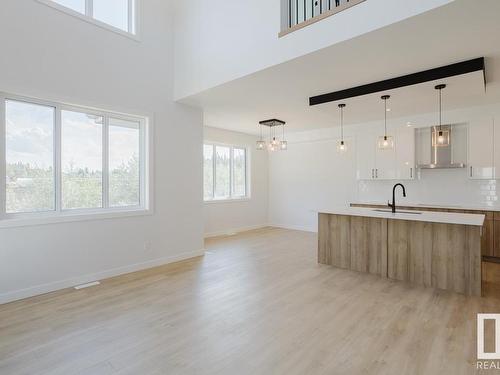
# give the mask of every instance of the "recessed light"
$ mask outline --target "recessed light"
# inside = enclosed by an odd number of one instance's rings
[[[386,109],[387,112],[391,112],[391,109],[389,108]]]
[[[412,126],[412,123],[411,122],[407,122],[407,126],[410,127]]]

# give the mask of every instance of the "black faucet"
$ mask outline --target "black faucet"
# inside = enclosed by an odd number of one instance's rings
[[[403,191],[403,197],[406,197],[406,193],[404,185],[400,184],[402,183],[397,183],[399,184],[394,185],[392,195],[392,203],[391,205],[388,201],[388,206],[392,208],[392,213],[396,213],[395,192],[395,191],[398,186],[402,186],[401,187]]]

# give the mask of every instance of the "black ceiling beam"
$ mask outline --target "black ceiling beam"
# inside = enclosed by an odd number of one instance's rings
[[[485,61],[484,57],[478,58],[453,64],[411,74],[381,81],[355,87],[343,90],[320,95],[308,98],[311,106],[342,100],[349,98],[386,91],[403,87],[446,78],[482,70],[484,76],[485,66]]]

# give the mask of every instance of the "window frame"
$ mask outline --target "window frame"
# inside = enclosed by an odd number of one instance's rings
[[[212,166],[213,170],[212,187],[213,193],[211,199],[205,199],[205,193],[203,190],[203,200],[205,204],[231,202],[239,202],[251,199],[250,182],[250,156],[249,147],[241,145],[230,144],[205,140],[202,146],[211,146],[213,150],[213,155]],[[226,147],[230,149],[230,193],[229,197],[219,198],[215,198],[216,186],[216,146],[222,147]],[[234,196],[234,149],[240,149],[245,150],[245,196]]]
[[[140,28],[139,19],[140,21],[139,13],[140,7],[139,2],[142,0],[128,0],[128,30],[126,31],[107,23],[94,18],[93,13],[93,0],[85,0],[85,13],[83,14],[75,10],[60,4],[52,0],[34,0],[62,12],[97,26],[127,37],[140,42]]]
[[[0,224],[0,228],[61,222],[66,221],[73,221],[126,216],[151,214],[151,158],[152,153],[151,146],[151,125],[148,117],[128,114],[64,103],[0,92]],[[54,192],[55,210],[12,213],[7,213],[6,200],[6,154],[7,148],[6,135],[6,104],[8,100],[44,106],[53,107],[55,111],[54,128]],[[62,149],[62,111],[70,111],[104,117],[102,129],[102,198],[103,208],[62,209],[62,167],[61,163]],[[109,131],[109,118],[135,122],[139,124],[139,140],[140,184],[139,205],[116,207],[109,207]]]

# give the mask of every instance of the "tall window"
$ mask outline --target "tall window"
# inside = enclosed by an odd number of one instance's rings
[[[248,196],[247,189],[247,179],[248,175],[247,170],[247,148],[241,147],[213,144],[204,144],[203,154],[204,160],[204,200],[207,201],[213,200],[240,199]]]
[[[5,185],[0,190],[5,197],[5,204],[0,206],[0,214],[10,215],[29,214],[44,212],[53,214],[78,211],[110,210],[128,208],[146,208],[146,119],[137,117],[72,107],[56,103],[48,103],[17,98],[0,94],[1,103],[5,109],[5,134],[0,133],[0,140],[5,139],[5,159],[5,168],[0,168],[0,181],[5,181]]]
[[[6,213],[46,211],[54,210],[55,206],[54,141],[55,113],[54,107],[40,105],[17,101],[5,100],[6,134],[5,144],[6,148]]]
[[[140,202],[140,123],[136,121],[131,121],[109,118],[109,203],[111,207],[139,206]]]
[[[61,148],[62,182],[62,209],[100,208],[103,206],[102,192],[103,142],[102,142],[104,117],[63,110],[61,116],[62,120],[61,133],[62,144]]]
[[[136,0],[39,0],[49,4],[54,3],[89,18],[100,22],[131,34],[136,34],[135,19],[135,14]]]

